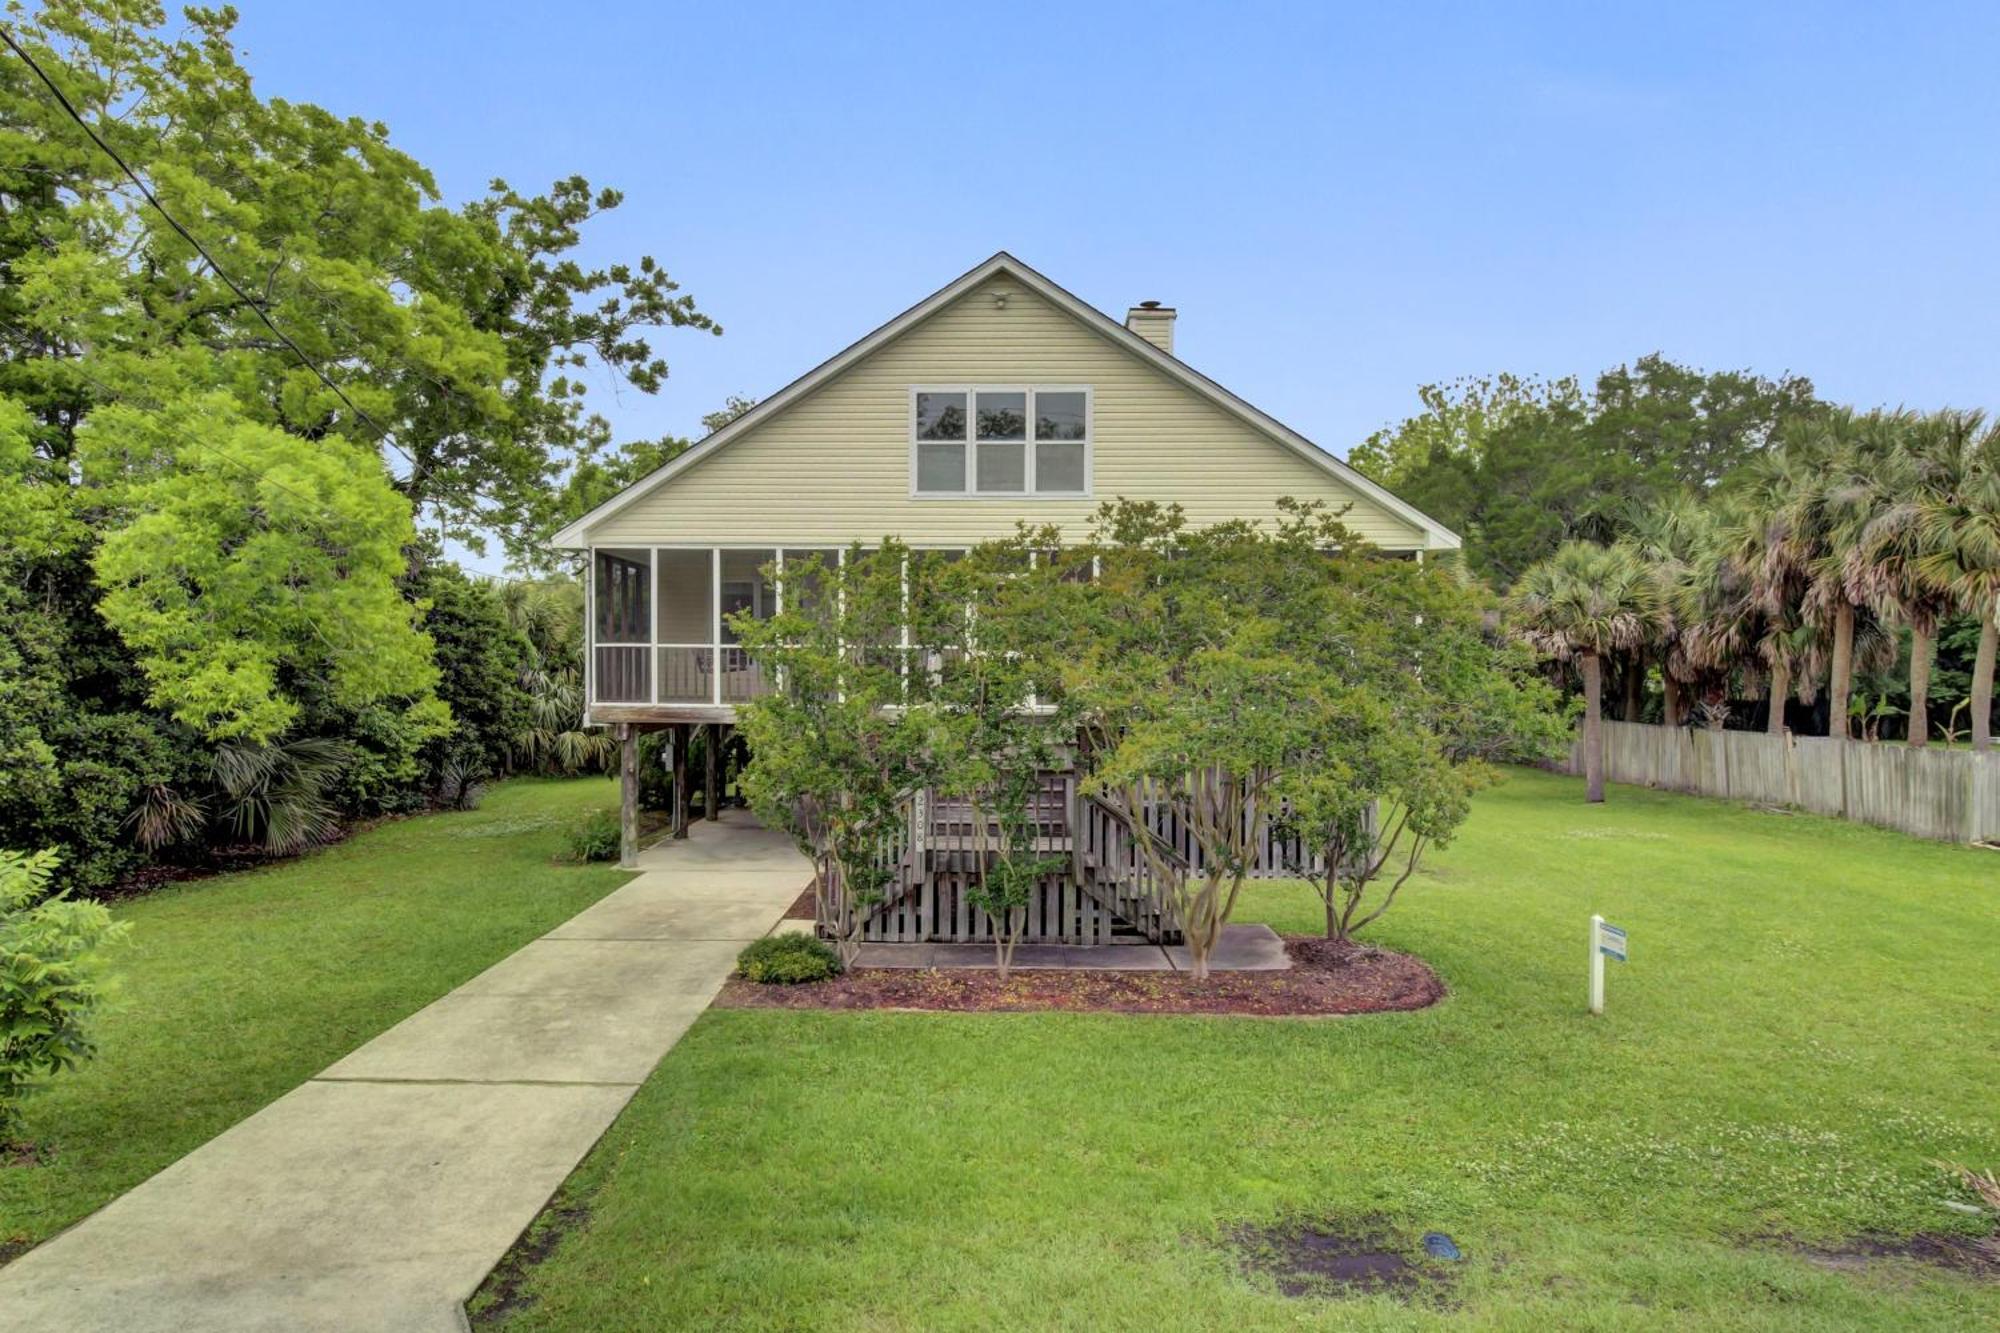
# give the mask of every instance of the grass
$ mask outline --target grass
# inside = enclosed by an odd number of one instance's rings
[[[553,865],[567,827],[586,810],[616,804],[616,786],[603,780],[517,781],[494,787],[479,810],[383,823],[317,854],[272,867],[190,883],[117,905],[116,914],[134,925],[129,944],[116,953],[117,998],[97,1024],[100,1057],[27,1101],[27,1135],[54,1155],[47,1165],[0,1167],[0,1255],[51,1235],[248,1115],[375,1035],[593,902],[628,878],[615,868]]]
[[[1968,1198],[1929,1159],[1998,1163],[2000,856],[1838,823],[1620,787],[1604,807],[1585,806],[1579,780],[1522,772],[1480,798],[1470,824],[1376,931],[1378,941],[1431,959],[1454,993],[1428,1012],[1332,1020],[710,1011],[678,1045],[558,1199],[584,1216],[526,1276],[509,1329],[700,1327],[831,1329],[1409,1327],[1440,1317],[1470,1328],[1964,1328],[2000,1324],[2000,1285],[1897,1260],[1839,1272],[1808,1262],[1797,1245],[1974,1226],[1939,1201]],[[1293,1218],[1449,1231],[1468,1254],[1441,1305],[1286,1299],[1219,1243],[1236,1229]],[[1632,963],[1612,966],[1606,1016],[1584,1014],[1586,919],[1596,909],[1631,932]],[[1240,915],[1299,932],[1316,927],[1315,901],[1297,884],[1258,887]]]

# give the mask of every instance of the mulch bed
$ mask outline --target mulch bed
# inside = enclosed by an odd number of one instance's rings
[[[1164,1014],[1229,1014],[1263,1016],[1318,1016],[1421,1009],[1444,997],[1447,988],[1429,966],[1415,957],[1365,945],[1336,943],[1313,937],[1288,937],[1284,944],[1294,963],[1290,971],[1213,973],[1206,983],[1175,972],[1074,971],[1015,971],[1004,984],[991,969],[857,969],[827,981],[791,986],[758,984],[732,977],[715,1003],[721,1007],[851,1010],[888,1009],[969,1012],[1067,1011]]]

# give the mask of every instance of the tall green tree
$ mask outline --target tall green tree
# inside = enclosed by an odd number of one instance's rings
[[[1703,495],[1729,474],[1766,449],[1787,420],[1811,412],[1817,403],[1810,382],[1792,375],[1771,379],[1745,372],[1702,372],[1653,354],[1604,372],[1588,389],[1573,378],[1546,382],[1505,375],[1420,389],[1424,411],[1366,440],[1349,455],[1355,466],[1458,531],[1466,539],[1465,558],[1476,572],[1503,589],[1566,540],[1608,542],[1629,534],[1629,517],[1681,494]]]
[[[539,195],[496,182],[486,196],[455,208],[381,124],[258,94],[232,43],[233,11],[194,9],[173,21],[151,0],[8,4],[6,29],[32,59],[0,58],[0,554],[9,604],[4,651],[23,662],[21,689],[0,689],[0,811],[17,846],[63,845],[76,882],[95,886],[118,873],[104,848],[161,801],[206,782],[214,747],[340,740],[353,757],[341,798],[381,808],[395,800],[384,787],[417,781],[447,719],[411,573],[415,527],[524,554],[561,514],[562,481],[613,446],[582,390],[585,370],[652,393],[667,373],[649,340],[657,329],[715,329],[654,259],[585,263],[579,251],[592,218],[619,204],[617,194],[568,177]],[[35,795],[51,788],[79,794],[60,806]]]

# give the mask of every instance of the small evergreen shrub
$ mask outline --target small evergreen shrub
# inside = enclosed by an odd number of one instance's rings
[[[621,851],[621,830],[619,816],[612,811],[599,810],[588,813],[565,833],[568,859],[578,862],[617,861]]]
[[[72,899],[51,887],[57,858],[51,850],[28,855],[0,850],[0,1148],[12,1143],[21,1131],[20,1098],[42,1086],[49,1077],[74,1068],[95,1053],[90,1021],[102,1002],[101,950],[123,937],[130,926],[115,922],[102,904]]]
[[[738,973],[748,980],[762,984],[801,984],[829,979],[841,972],[842,966],[837,952],[831,945],[803,932],[793,931],[757,939],[740,952],[737,967]]]

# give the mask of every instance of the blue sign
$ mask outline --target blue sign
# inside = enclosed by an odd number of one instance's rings
[[[1620,962],[1627,961],[1627,935],[1624,929],[1606,923],[1599,926],[1598,948],[1601,954]]]

